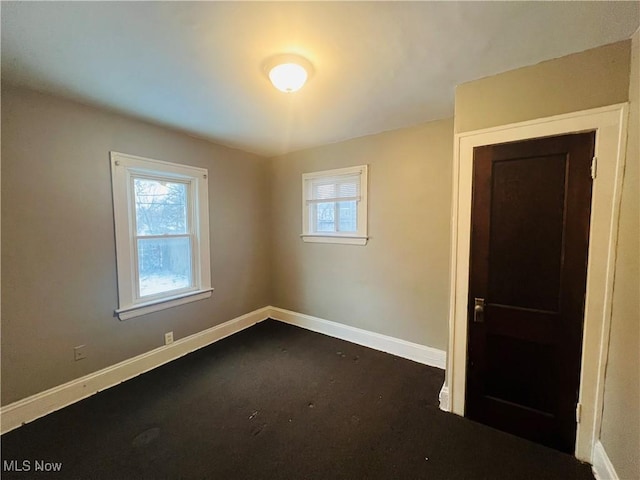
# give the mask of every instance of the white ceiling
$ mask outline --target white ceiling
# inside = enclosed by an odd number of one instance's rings
[[[454,85],[511,69],[628,38],[638,28],[640,2],[404,2],[41,2],[1,2],[2,80],[108,108],[179,129],[224,144],[267,156],[453,116]],[[273,89],[261,68],[265,58],[278,53],[300,53],[311,61],[316,72],[302,91],[286,95]]]

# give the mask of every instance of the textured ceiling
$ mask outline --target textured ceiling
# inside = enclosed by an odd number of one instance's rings
[[[639,2],[629,2],[201,2],[1,2],[2,80],[75,99],[173,127],[219,143],[264,155],[273,155],[452,116],[455,84],[628,38],[639,24]],[[271,87],[261,65],[271,55],[290,52],[302,54],[314,64],[315,73],[306,86],[296,94],[284,94]]]

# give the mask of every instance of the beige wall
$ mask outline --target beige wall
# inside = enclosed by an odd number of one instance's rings
[[[7,404],[163,345],[163,333],[172,330],[176,340],[269,304],[268,188],[266,159],[215,145],[176,132],[72,102],[26,90],[7,88],[2,93],[2,405]],[[112,316],[117,300],[114,239],[109,150],[209,168],[210,178],[211,271],[214,290],[212,298],[122,322]],[[87,344],[87,360],[73,361],[73,346]]]
[[[602,442],[620,478],[625,479],[640,478],[640,272],[640,197],[639,193],[640,173],[640,30],[633,37],[629,99],[630,103],[629,130],[626,165],[622,196],[614,289],[609,357],[606,374],[603,419],[601,435]]]
[[[450,215],[453,131],[453,121],[449,119],[411,128],[388,132],[289,154],[271,159],[273,278],[273,305],[436,348],[446,350],[448,330]],[[369,243],[363,246],[305,243],[301,240],[301,177],[303,173],[357,165],[369,164]]]
[[[452,140],[453,120],[386,133],[268,160],[102,110],[25,89],[4,86],[2,93],[2,404],[4,405],[161,346],[165,331],[173,331],[176,340],[265,305],[272,304],[439,348],[446,349]],[[209,168],[210,176],[210,207],[213,298],[121,322],[112,316],[117,304],[114,237],[109,156],[109,150]],[[364,163],[370,164],[370,241],[367,247],[305,244],[300,240],[301,173]],[[89,358],[75,363],[72,347],[86,343]]]
[[[455,94],[455,132],[463,132],[604,106],[628,101],[630,40],[613,44],[510,71],[457,86]]]

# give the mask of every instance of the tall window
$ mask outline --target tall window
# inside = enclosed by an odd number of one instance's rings
[[[119,307],[116,311],[121,320],[211,296],[209,257],[209,246],[207,170],[199,168],[148,159],[112,152],[111,159],[118,276]]]
[[[302,237],[304,241],[311,242],[339,243],[363,245],[367,243],[367,165],[362,166],[303,174],[303,230]]]

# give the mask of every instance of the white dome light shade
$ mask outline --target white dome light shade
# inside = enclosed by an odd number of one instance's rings
[[[312,77],[314,70],[313,65],[305,58],[297,54],[286,53],[288,54],[277,54],[265,60],[262,67],[264,72],[276,89],[286,93],[296,92],[304,86],[308,79]]]
[[[269,77],[273,85],[279,90],[286,93],[294,92],[300,89],[306,82],[308,74],[304,67],[295,63],[284,63],[273,67],[269,72]]]

